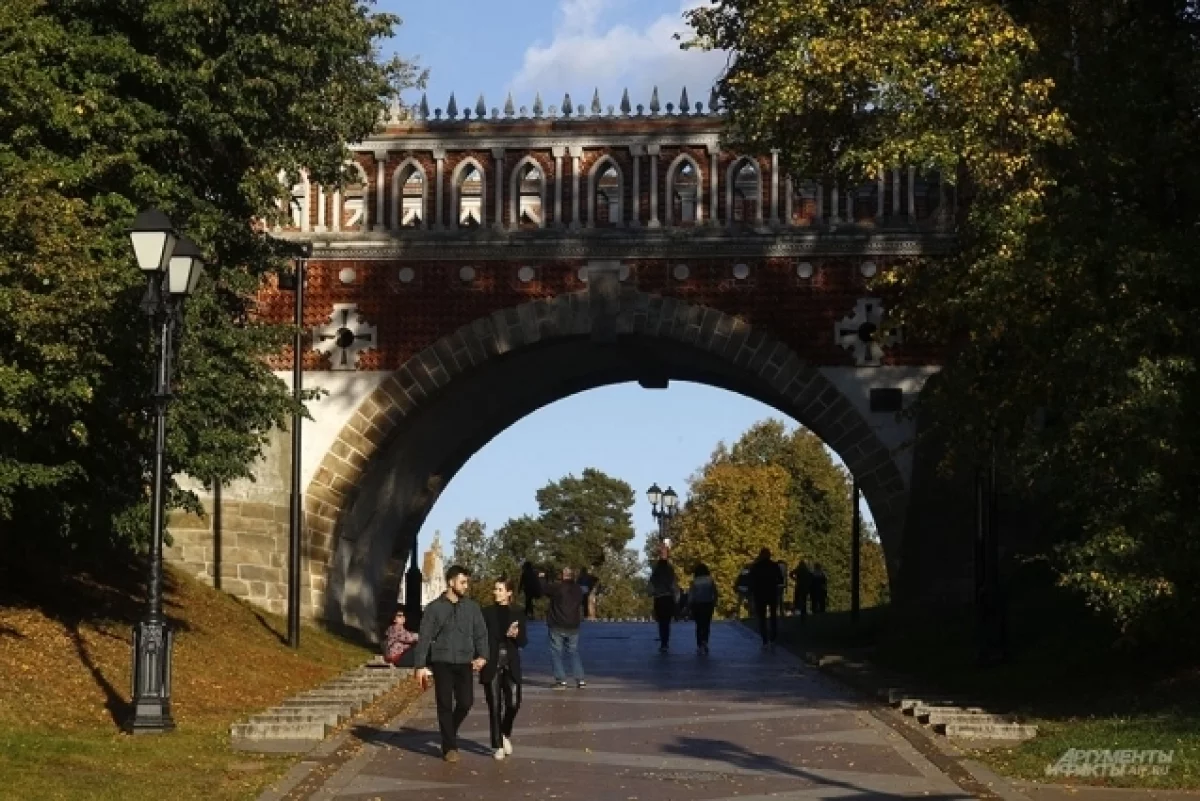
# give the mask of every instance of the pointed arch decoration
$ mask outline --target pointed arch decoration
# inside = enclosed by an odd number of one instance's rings
[[[625,180],[623,171],[620,165],[612,155],[607,154],[596,160],[590,169],[588,175],[588,195],[587,228],[596,228],[596,197],[599,179],[607,172],[606,165],[611,167],[616,171],[618,183],[617,194],[619,199],[617,219],[609,221],[616,227],[623,227],[625,214]]]
[[[366,171],[358,161],[351,159],[345,163],[349,166],[353,166],[361,178],[362,192],[362,219],[360,223],[355,223],[364,231],[368,230],[371,224],[370,204],[369,200],[370,182]],[[345,199],[342,189],[338,188],[334,191],[332,209],[332,232],[342,232],[342,221]]]
[[[669,164],[666,175],[666,194],[665,225],[672,226],[676,223],[674,219],[674,207],[675,179],[679,168],[685,163],[690,164],[696,176],[695,225],[702,225],[704,218],[704,214],[702,178],[703,174],[697,161],[689,153],[681,153]]]
[[[483,228],[486,224],[486,203],[487,193],[486,172],[482,164],[474,156],[468,156],[456,165],[451,176],[451,217],[449,226],[450,230],[456,230],[460,227],[459,220],[461,210],[460,205],[462,198],[461,178],[467,167],[474,167],[480,178],[480,212],[479,227]]]
[[[403,226],[403,187],[412,174],[420,175],[422,183],[421,200],[421,208],[422,212],[418,228],[427,230],[429,217],[428,210],[429,180],[424,168],[416,158],[408,157],[399,165],[392,174],[391,189],[391,226],[392,230],[400,230]]]
[[[762,226],[764,221],[763,212],[763,173],[762,166],[754,159],[747,156],[743,156],[734,160],[728,167],[726,185],[726,225],[732,227],[735,223],[733,210],[736,187],[736,178],[743,166],[748,165],[754,168],[756,176],[755,207],[755,217],[753,222],[754,226]]]
[[[541,205],[541,213],[537,224],[540,229],[545,227],[547,204],[547,184],[546,171],[543,165],[532,155],[527,155],[516,164],[510,176],[510,228],[514,230],[520,228],[520,206],[522,177],[524,169],[528,166],[532,166],[539,172],[539,194]]]

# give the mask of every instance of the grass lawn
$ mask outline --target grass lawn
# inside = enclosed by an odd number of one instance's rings
[[[875,664],[911,678],[912,686],[976,698],[987,708],[1009,713],[1039,726],[1039,736],[1014,748],[981,749],[974,755],[1006,775],[1044,781],[1129,787],[1200,788],[1200,669],[1161,668],[1139,659],[1138,655],[1113,652],[1095,621],[1085,616],[1038,604],[1033,600],[1013,607],[1009,620],[1010,659],[1005,664],[981,668],[976,660],[973,618],[939,620],[937,625],[905,624],[886,608],[864,610],[857,625],[852,624],[847,613],[831,613],[800,626],[797,617],[781,621],[781,642],[795,651],[817,648],[861,654]],[[1044,771],[1070,749],[1156,749],[1175,752],[1167,775],[1098,778],[1048,777]]]
[[[102,578],[80,577],[33,582],[0,596],[0,799],[85,799],[135,801],[152,799],[230,801],[253,798],[294,764],[296,757],[264,756],[234,752],[229,748],[228,725],[370,659],[369,650],[312,627],[304,627],[297,653],[284,645],[285,620],[258,610],[183,575],[168,570],[166,610],[176,631],[172,690],[175,733],[132,737],[119,731],[128,714],[131,665],[131,626],[143,612],[142,592],[132,574]]]

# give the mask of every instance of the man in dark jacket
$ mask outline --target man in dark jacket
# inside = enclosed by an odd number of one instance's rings
[[[577,687],[581,689],[586,686],[583,668],[578,649],[582,612],[583,592],[574,579],[572,568],[564,567],[561,574],[563,580],[550,584],[545,589],[545,595],[550,601],[547,617],[549,632],[551,662],[555,680],[555,690],[564,690],[567,686],[563,662],[563,650],[569,651],[572,659],[572,665]]]
[[[473,703],[472,671],[480,671],[486,666],[489,649],[487,628],[478,603],[467,597],[470,573],[466,568],[455,564],[446,571],[447,591],[425,608],[417,647],[414,654],[417,678],[424,683],[431,675],[434,681],[435,698],[444,759],[448,762],[458,762],[457,733]]]
[[[480,679],[484,689],[489,712],[491,743],[496,760],[504,759],[513,752],[511,741],[513,726],[522,701],[522,681],[520,649],[527,644],[527,620],[521,609],[511,603],[514,593],[513,582],[503,577],[495,581],[493,589],[495,604],[483,608],[483,616],[488,630],[489,650],[488,661],[481,672]]]
[[[778,630],[779,585],[782,577],[778,564],[772,560],[770,550],[764,547],[749,571],[748,582],[757,615],[763,647],[767,648],[776,641]],[[768,611],[770,615],[770,632],[768,637],[766,622]]]

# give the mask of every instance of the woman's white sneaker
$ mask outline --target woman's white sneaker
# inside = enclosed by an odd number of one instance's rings
[[[507,755],[511,755],[513,752],[513,748],[510,739],[506,736],[502,737],[503,746],[502,751]]]
[[[506,755],[504,748],[499,748],[495,750],[494,759],[499,760],[503,760]]]

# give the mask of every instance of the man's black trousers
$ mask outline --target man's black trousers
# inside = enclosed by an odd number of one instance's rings
[[[773,642],[777,639],[778,627],[778,602],[776,596],[760,597],[755,597],[755,604],[760,631],[763,643]],[[767,620],[768,612],[770,617],[770,629],[768,640]]]
[[[434,680],[435,699],[443,752],[457,749],[457,732],[463,721],[467,716],[473,704],[473,672],[470,663],[460,664],[436,662],[431,665]]]

